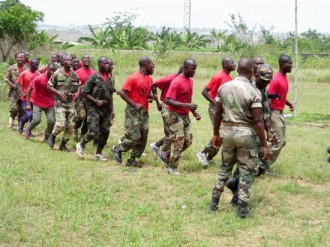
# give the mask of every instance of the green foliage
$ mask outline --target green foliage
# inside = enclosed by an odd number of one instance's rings
[[[89,24],[89,28],[91,35],[90,37],[80,37],[79,41],[86,41],[90,43],[96,48],[100,49],[104,48],[108,48],[109,46],[110,39],[109,34],[109,27],[106,27],[104,30],[101,26],[101,28],[94,28],[90,25]]]
[[[36,29],[38,22],[43,20],[44,14],[41,12],[33,10],[29,7],[23,4],[18,0],[7,0],[0,2],[0,48],[3,62],[7,60],[13,47],[24,42],[29,42],[37,32]]]
[[[162,56],[169,52],[169,51],[174,50],[179,46],[181,45],[181,39],[180,35],[176,31],[171,28],[167,28],[164,26],[161,31],[156,33],[152,34],[151,38],[153,42],[152,47],[154,52],[158,55]]]
[[[110,26],[109,25],[109,29],[110,41],[108,45],[113,49],[124,50],[138,50],[147,49],[147,43],[150,38],[149,39],[150,34],[149,33],[145,28],[140,28],[142,27],[135,28],[130,24],[126,25],[124,25],[117,29]]]

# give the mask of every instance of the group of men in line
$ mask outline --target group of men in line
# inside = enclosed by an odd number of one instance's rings
[[[189,112],[199,121],[202,117],[197,111],[197,105],[192,102],[193,80],[197,67],[196,61],[190,58],[185,60],[177,72],[153,82],[154,64],[150,58],[142,57],[139,61],[139,70],[127,77],[121,90],[116,91],[114,78],[112,74],[113,66],[112,60],[105,57],[98,58],[98,72],[91,69],[90,57],[85,54],[81,61],[67,54],[53,55],[50,63],[39,72],[39,58],[26,59],[27,55],[19,52],[16,56],[16,63],[7,69],[6,81],[10,88],[9,92],[10,108],[9,128],[13,127],[14,119],[18,118],[18,132],[23,133],[24,124],[29,123],[25,130],[25,138],[30,138],[32,131],[41,121],[41,113],[45,112],[47,119],[47,127],[45,133],[45,140],[50,147],[54,147],[56,138],[60,133],[64,132],[59,149],[68,152],[66,145],[73,134],[76,141],[76,154],[83,159],[86,144],[92,140],[96,141],[96,160],[107,161],[101,152],[106,144],[115,115],[114,111],[113,94],[116,93],[127,103],[125,111],[125,132],[119,143],[111,148],[114,158],[118,163],[122,163],[122,153],[131,150],[131,155],[125,166],[143,167],[138,160],[145,150],[149,128],[149,103],[155,101],[163,119],[164,129],[164,137],[149,146],[166,166],[168,174],[179,175],[178,166],[181,155],[192,143],[192,134]],[[289,56],[283,55],[279,57],[279,72],[273,76],[273,69],[260,57],[255,57],[252,61],[246,58],[240,58],[237,69],[238,75],[234,80],[229,74],[237,68],[234,61],[227,57],[222,59],[222,69],[214,74],[201,93],[209,103],[208,111],[213,127],[213,137],[197,155],[200,163],[205,166],[214,163],[213,159],[222,146],[222,160],[216,183],[213,189],[211,202],[209,208],[211,212],[217,210],[220,198],[225,186],[231,189],[233,193],[232,204],[238,206],[237,213],[239,217],[246,217],[249,213],[247,208],[249,200],[251,186],[256,176],[263,174],[276,160],[285,143],[285,124],[283,111],[286,104],[293,112],[294,106],[287,100],[288,84],[286,74],[291,72],[293,62]],[[163,103],[159,103],[157,88],[161,91],[160,99]],[[235,163],[238,167],[230,179]],[[265,90],[269,83],[268,92]],[[81,127],[80,139],[78,134]]]

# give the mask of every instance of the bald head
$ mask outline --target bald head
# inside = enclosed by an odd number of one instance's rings
[[[150,58],[148,57],[141,57],[139,61],[139,66],[142,67],[146,66],[148,63],[152,62]]]
[[[252,59],[253,67],[253,74],[255,75],[257,71],[258,66],[262,64],[264,64],[264,59],[260,56],[256,56]]]
[[[197,65],[196,61],[190,58],[186,59],[183,63],[183,73],[184,77],[188,78],[193,77],[194,77],[196,69],[197,69]]]
[[[222,67],[225,72],[229,74],[230,72],[234,71],[236,66],[234,62],[231,58],[227,57],[226,57],[222,59]]]
[[[154,70],[154,65],[152,61],[149,57],[141,57],[139,61],[140,71],[142,74],[147,75],[152,75]]]
[[[242,58],[239,60],[238,67],[237,71],[239,75],[239,76],[246,77],[244,78],[251,79],[252,73],[253,68],[252,61],[247,58]]]

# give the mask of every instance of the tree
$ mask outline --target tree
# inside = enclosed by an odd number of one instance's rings
[[[3,61],[5,62],[9,57],[10,53],[14,46],[21,44],[24,42],[29,42],[32,38],[37,32],[37,23],[43,20],[44,14],[41,12],[33,10],[29,7],[23,4],[18,0],[6,0],[0,3],[0,49]]]

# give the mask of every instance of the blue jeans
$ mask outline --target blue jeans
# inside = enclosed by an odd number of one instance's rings
[[[27,101],[22,101],[22,105],[24,113],[22,118],[19,124],[19,127],[23,129],[25,124],[29,121],[33,120],[32,119],[33,112],[32,107],[33,107],[32,103],[30,103],[31,105],[31,109],[29,110],[26,109]]]

